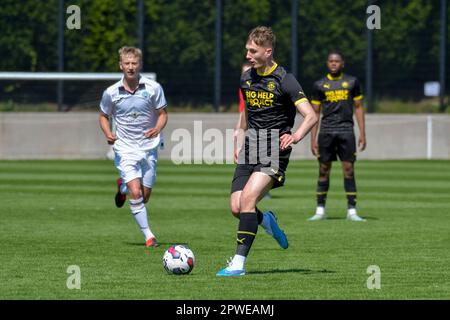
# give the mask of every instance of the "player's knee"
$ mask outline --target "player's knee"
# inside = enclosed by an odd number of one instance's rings
[[[352,166],[345,166],[343,169],[343,173],[345,178],[350,179],[348,178],[353,178],[354,174],[354,170]]]
[[[230,203],[230,207],[232,215],[236,217],[237,218],[239,218],[240,214],[240,206],[238,202],[239,201],[233,201]]]
[[[257,196],[254,195],[250,193],[244,193],[241,195],[240,204],[240,209],[243,211],[248,211],[255,207],[256,205]]]
[[[129,193],[131,198],[134,199],[138,199],[142,197],[143,197],[142,192],[140,189],[129,189]]]

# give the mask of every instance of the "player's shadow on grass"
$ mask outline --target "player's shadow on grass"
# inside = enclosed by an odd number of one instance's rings
[[[180,242],[157,242],[159,243],[159,247],[164,247],[174,245],[184,245],[188,246],[188,243]],[[133,246],[145,246],[145,243],[141,242],[125,242],[126,245]]]
[[[245,273],[250,274],[255,274],[255,275],[260,274],[264,274],[285,273],[301,273],[306,275],[311,274],[321,274],[332,273],[336,273],[336,271],[328,270],[324,269],[320,270],[302,269],[272,269],[274,270],[256,271],[250,271]]]
[[[344,216],[345,217],[328,217],[324,220],[344,220],[348,219]],[[374,217],[360,216],[364,219],[369,220],[379,220],[379,218]]]

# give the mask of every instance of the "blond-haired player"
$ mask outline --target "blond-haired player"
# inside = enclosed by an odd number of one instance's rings
[[[166,126],[168,117],[166,109],[167,104],[162,87],[159,83],[145,77],[140,74],[142,63],[142,52],[138,48],[124,46],[119,51],[119,66],[123,73],[122,79],[105,90],[100,103],[100,114],[99,118],[100,126],[109,144],[113,145],[115,156],[115,164],[120,176],[117,182],[118,191],[115,198],[116,206],[121,208],[126,200],[126,191],[130,198],[129,202],[131,211],[145,238],[146,247],[158,246],[155,236],[149,227],[145,204],[149,201],[156,175],[156,168],[162,129]],[[111,117],[115,122],[115,132],[111,131],[110,126]]]

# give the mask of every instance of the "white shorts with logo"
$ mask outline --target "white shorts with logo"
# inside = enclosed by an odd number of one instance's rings
[[[120,177],[127,183],[137,178],[141,179],[141,184],[148,188],[152,188],[156,178],[156,172],[158,153],[158,147],[147,151],[141,151],[125,152],[121,153],[115,150],[115,160],[114,158],[115,165],[119,172]]]

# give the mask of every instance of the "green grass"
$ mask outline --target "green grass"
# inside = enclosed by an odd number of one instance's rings
[[[234,253],[237,221],[228,210],[229,187],[234,167],[225,165],[206,166],[192,165],[177,166],[160,160],[156,185],[149,205],[151,227],[163,245],[155,249],[144,249],[142,236],[130,214],[128,206],[118,209],[113,206],[116,172],[110,161],[0,161],[0,299],[334,299],[450,299],[450,161],[358,161],[356,171],[360,214],[368,219],[364,224],[345,221],[346,205],[340,168],[336,163],[332,176],[327,212],[331,219],[317,222],[305,221],[314,212],[317,163],[312,161],[291,161],[285,187],[272,191],[273,198],[261,202],[260,209],[274,209],[289,238],[290,246],[287,250],[280,249],[273,239],[260,230],[248,259],[245,278],[218,278],[214,275]],[[162,254],[171,243],[188,243],[196,255],[196,265],[192,274],[185,276],[167,275],[162,266]],[[375,264],[381,268],[381,290],[370,290],[366,288],[367,267]],[[79,265],[81,272],[81,290],[69,290],[66,286],[69,265]]]
[[[440,104],[439,97],[435,97],[431,98],[425,98],[417,101],[388,98],[376,99],[374,103],[375,105],[375,112],[379,114],[416,114],[441,113],[440,108]],[[443,113],[450,114],[450,108],[448,106]]]

